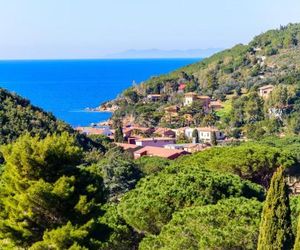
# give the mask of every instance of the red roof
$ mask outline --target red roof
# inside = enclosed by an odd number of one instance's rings
[[[184,90],[186,86],[186,84],[180,84],[178,88],[180,90]]]
[[[134,152],[135,158],[138,158],[142,156],[156,156],[170,159],[174,159],[178,157],[183,154],[187,154],[186,153],[184,150],[170,149],[155,147],[150,146],[146,146]]]

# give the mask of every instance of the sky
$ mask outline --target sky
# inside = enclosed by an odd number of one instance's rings
[[[189,49],[220,48],[227,48],[239,43],[248,43],[255,36],[266,30],[290,23],[300,22],[300,0],[294,0],[0,0],[0,59],[54,59],[77,58],[99,58],[104,57],[108,54],[134,49],[138,50],[153,49],[171,50],[176,49],[184,50]]]

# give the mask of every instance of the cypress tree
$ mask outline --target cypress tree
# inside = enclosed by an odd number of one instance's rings
[[[124,142],[123,130],[122,129],[122,124],[119,120],[115,120],[114,123],[113,127],[114,127],[115,130],[114,139],[115,142]]]
[[[193,141],[193,142],[198,143],[199,143],[199,134],[197,129],[194,129],[192,133]]]
[[[295,238],[294,250],[300,250],[300,215],[298,219],[297,233],[296,240]]]
[[[280,250],[291,249],[293,244],[293,238],[291,222],[291,213],[289,205],[289,201],[288,188],[285,182],[284,175],[284,171],[283,167],[279,167],[273,175],[267,195],[262,214],[258,244],[258,250],[265,250],[269,249],[276,250]]]
[[[213,130],[211,137],[211,143],[214,147],[215,146],[217,145],[217,141],[216,134]]]

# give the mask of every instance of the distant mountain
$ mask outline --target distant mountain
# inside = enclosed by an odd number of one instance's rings
[[[121,58],[119,59],[132,58],[134,59],[139,58],[202,58],[211,56],[211,55],[222,50],[221,48],[208,48],[206,49],[202,49],[180,50],[161,50],[157,49],[141,50],[130,50],[118,53],[110,54],[105,57],[109,58]]]

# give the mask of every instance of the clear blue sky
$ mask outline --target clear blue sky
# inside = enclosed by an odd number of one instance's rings
[[[0,59],[13,58],[98,58],[110,53],[131,49],[193,49],[219,47],[224,48],[229,47],[237,43],[248,43],[253,36],[271,28],[277,28],[281,24],[286,24],[290,22],[300,22],[300,0],[295,0],[0,0]]]

